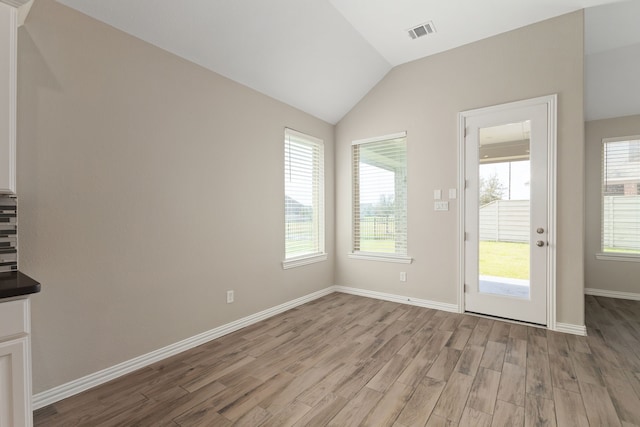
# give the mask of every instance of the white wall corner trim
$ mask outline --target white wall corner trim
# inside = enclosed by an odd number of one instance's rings
[[[444,303],[411,297],[385,293],[363,289],[343,286],[334,286],[334,290],[337,292],[366,297],[399,303],[444,311],[458,313],[459,309],[457,304]]]
[[[97,386],[146,366],[187,350],[276,315],[306,303],[335,292],[334,285],[324,289],[284,303],[226,324],[186,339],[132,359],[42,392],[33,395],[33,409],[35,410],[56,402]]]
[[[556,322],[556,326],[554,330],[558,332],[571,334],[575,335],[586,336],[587,332],[586,326],[582,325],[570,324]]]
[[[604,297],[622,299],[640,301],[640,293],[622,292],[618,291],[614,291],[592,288],[585,288],[584,291],[585,295],[599,296]]]

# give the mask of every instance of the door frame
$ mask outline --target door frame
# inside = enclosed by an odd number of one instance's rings
[[[547,261],[547,329],[556,330],[556,256],[557,252],[556,241],[556,187],[557,165],[556,157],[557,147],[557,94],[545,96],[502,104],[465,111],[458,113],[458,186],[459,192],[458,225],[458,312],[465,313],[465,294],[464,290],[465,274],[465,202],[466,170],[465,153],[466,119],[471,117],[508,110],[514,108],[545,105],[547,109],[548,130],[547,187],[548,202],[547,221],[548,232],[546,237],[548,242]]]

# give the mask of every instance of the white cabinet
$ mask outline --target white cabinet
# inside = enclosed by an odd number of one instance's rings
[[[26,376],[27,362],[26,358],[28,342],[27,344],[28,337],[24,337],[4,342],[0,342],[0,427],[7,427],[32,425],[32,419],[28,419],[31,415],[30,407],[27,396],[27,389]]]
[[[19,299],[6,302],[0,302],[0,427],[9,427],[32,426],[33,421],[31,399],[31,372],[30,349],[30,326],[29,299]]]
[[[16,188],[16,101],[17,79],[17,43],[18,9],[7,4],[0,2],[0,193],[9,194],[15,194]]]

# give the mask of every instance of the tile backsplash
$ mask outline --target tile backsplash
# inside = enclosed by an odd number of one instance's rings
[[[15,197],[5,196],[0,196],[0,272],[6,272],[17,271],[17,201]]]

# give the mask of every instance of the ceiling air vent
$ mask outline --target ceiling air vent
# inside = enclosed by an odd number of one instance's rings
[[[435,33],[436,31],[432,21],[428,22],[407,30],[409,35],[412,39],[416,39],[421,37]]]

